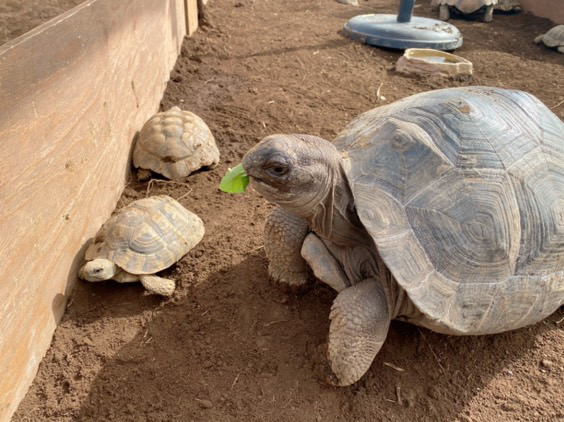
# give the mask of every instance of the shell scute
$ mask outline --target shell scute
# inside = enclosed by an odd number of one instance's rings
[[[385,263],[416,306],[433,324],[429,327],[452,333],[492,333],[529,324],[552,312],[564,302],[564,124],[533,95],[518,91],[481,87],[445,89],[418,94],[368,112],[358,117],[337,137],[335,144],[342,154],[360,220],[372,236]]]
[[[101,228],[86,252],[85,257],[88,260],[99,258],[109,259],[121,268],[133,274],[152,274],[169,267],[187,253],[204,237],[204,225],[200,218],[189,211],[176,201],[165,195],[159,195],[135,201],[120,210],[109,219]]]
[[[206,123],[198,116],[190,112],[181,110],[176,106],[167,111],[158,113],[148,120],[140,131],[133,153],[133,162],[134,166],[154,171],[171,179],[181,179],[202,167],[214,165],[219,162],[220,156],[214,137]]]

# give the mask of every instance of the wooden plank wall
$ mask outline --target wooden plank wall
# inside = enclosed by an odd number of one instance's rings
[[[0,267],[2,274],[0,281],[0,421],[8,421],[26,392],[49,345],[55,328],[62,315],[87,242],[110,215],[123,189],[128,171],[131,141],[146,119],[157,110],[171,70],[175,64],[186,29],[185,4],[183,0],[88,0],[77,7],[0,48]]]
[[[521,5],[523,10],[531,12],[537,16],[547,18],[551,20],[557,24],[564,24],[564,0],[521,0]]]

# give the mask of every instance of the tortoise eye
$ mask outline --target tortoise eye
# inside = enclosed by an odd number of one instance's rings
[[[279,164],[277,164],[270,167],[269,167],[268,171],[271,175],[276,176],[281,176],[287,173],[288,169],[286,166]]]

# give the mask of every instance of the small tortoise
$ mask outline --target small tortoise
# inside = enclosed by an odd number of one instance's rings
[[[220,155],[214,137],[206,123],[199,117],[191,112],[185,111],[175,106],[167,111],[156,113],[145,123],[139,134],[133,153],[133,163],[135,167],[154,171],[170,179],[182,179],[204,166],[213,167],[220,161]]]
[[[547,47],[556,48],[557,51],[564,54],[564,25],[557,25],[549,30],[546,34],[540,35],[534,39],[536,43],[543,42]]]
[[[339,292],[331,308],[328,343],[329,383],[348,386],[362,377],[385,341],[391,319],[399,319],[446,334],[457,335],[491,334],[516,329],[543,320],[564,303],[564,123],[534,96],[520,91],[483,87],[466,87],[424,92],[372,110],[356,118],[332,143],[309,135],[273,135],[265,138],[245,155],[242,164],[256,190],[277,206],[269,215],[265,226],[265,247],[272,279],[295,286],[306,283],[306,262],[317,277]]]
[[[521,3],[520,5],[520,0],[498,0],[498,4],[493,8],[496,10],[500,10],[504,12],[518,12],[522,10]]]
[[[492,22],[494,7],[498,4],[498,0],[434,0],[433,4],[438,5],[439,7],[439,19],[445,21],[449,20],[451,8],[459,12],[465,14],[471,14],[476,12],[483,8],[485,8],[483,20],[486,22]]]
[[[169,297],[174,292],[175,284],[173,280],[155,276],[154,274],[171,266],[198,244],[204,235],[204,225],[201,219],[172,198],[165,195],[160,195],[137,200],[122,208],[101,227],[85,254],[86,264],[79,270],[79,277],[88,281],[94,282],[112,279],[121,283],[140,281],[149,292]]]

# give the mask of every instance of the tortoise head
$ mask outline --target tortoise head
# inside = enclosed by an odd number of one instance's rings
[[[116,264],[109,260],[100,258],[87,262],[79,271],[79,278],[92,282],[96,282],[100,281],[109,280],[119,271],[119,269]]]
[[[243,167],[250,178],[255,189],[269,201],[285,208],[296,215],[304,217],[310,216],[315,207],[325,199],[332,188],[335,178],[339,171],[340,155],[336,148],[330,142],[317,137],[305,135],[278,135],[267,136],[245,155],[242,162]]]

